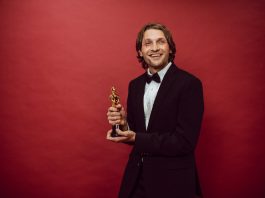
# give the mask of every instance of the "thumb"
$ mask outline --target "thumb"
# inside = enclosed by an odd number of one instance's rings
[[[117,104],[116,107],[118,109],[119,109],[123,108],[121,104]]]
[[[116,129],[117,134],[121,136],[125,136],[126,137],[128,135],[127,132],[123,131],[119,130],[121,129]]]

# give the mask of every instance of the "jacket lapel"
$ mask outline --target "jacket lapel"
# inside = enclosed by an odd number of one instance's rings
[[[144,94],[145,90],[145,86],[146,82],[145,77],[146,74],[143,74],[140,79],[137,88],[137,98],[136,96],[137,108],[138,108],[137,110],[138,122],[140,127],[140,131],[138,132],[146,132],[145,122],[145,118],[143,102]]]
[[[175,64],[172,64],[165,75],[163,80],[158,91],[152,110],[147,130],[148,131],[151,129],[152,125],[155,120],[156,116],[158,113],[163,104],[164,100],[162,100],[166,97],[170,90],[170,88],[176,77],[177,68]]]

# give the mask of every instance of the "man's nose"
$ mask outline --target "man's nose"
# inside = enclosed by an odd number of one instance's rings
[[[154,51],[158,51],[159,49],[159,44],[158,46],[155,42],[152,46],[152,50]]]

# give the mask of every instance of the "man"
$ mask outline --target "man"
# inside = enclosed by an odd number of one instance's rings
[[[137,78],[131,81],[129,85],[127,105],[127,119],[124,108],[120,104],[115,107],[109,107],[107,114],[109,123],[113,125],[119,124],[121,130],[117,130],[119,137],[111,137],[111,129],[107,134],[107,139],[114,142],[132,144],[132,150],[126,167],[119,194],[119,198],[194,198],[196,194],[200,196],[200,189],[197,177],[194,153],[200,130],[204,106],[203,101],[202,86],[200,80],[194,76],[178,68],[174,63],[174,59],[176,51],[175,45],[170,32],[163,24],[147,24],[140,30],[136,43],[136,49],[138,54],[138,58],[146,72]]]

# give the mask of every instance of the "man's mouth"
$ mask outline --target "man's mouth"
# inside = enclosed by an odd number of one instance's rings
[[[163,55],[161,54],[150,54],[149,56],[153,58],[161,57]]]

